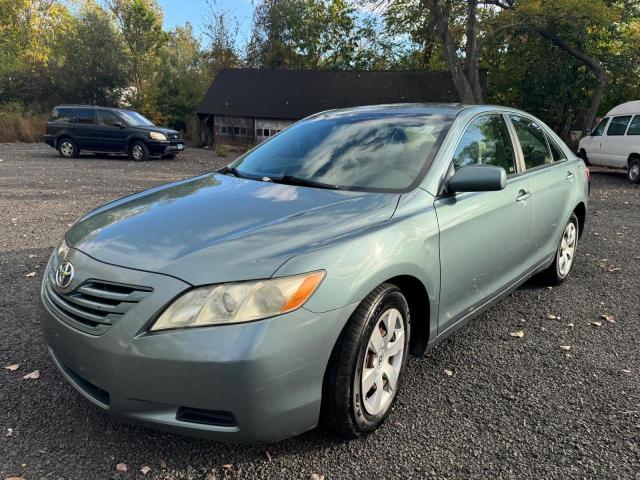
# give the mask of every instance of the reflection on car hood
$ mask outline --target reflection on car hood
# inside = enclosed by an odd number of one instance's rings
[[[72,226],[66,236],[68,244],[101,261],[122,266],[172,275],[195,285],[269,277],[288,259],[296,254],[346,234],[390,219],[400,195],[394,194],[338,191],[285,185],[238,178],[220,174],[208,174],[129,196],[98,208]]]
[[[151,132],[160,132],[166,135],[170,135],[179,134],[179,132],[178,131],[162,127],[154,126],[148,126],[136,125],[135,128],[137,129],[146,131]]]

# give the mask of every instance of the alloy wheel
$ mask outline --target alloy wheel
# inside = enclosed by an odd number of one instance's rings
[[[634,182],[637,180],[640,175],[640,163],[638,162],[632,162],[632,163],[629,169],[629,179]]]
[[[72,156],[74,150],[73,143],[72,145],[70,141],[65,141],[61,144],[60,149],[63,155],[67,157]]]
[[[577,229],[574,223],[570,222],[566,227],[562,237],[561,243],[558,252],[558,270],[561,276],[564,277],[569,273],[574,257],[577,239]]]
[[[143,155],[143,150],[141,146],[136,144],[133,148],[132,150],[132,154],[135,160],[138,160],[142,159]]]
[[[361,379],[362,403],[366,411],[371,415],[377,415],[385,412],[391,404],[397,389],[397,384],[403,362],[405,339],[404,322],[401,312],[394,308],[390,308],[380,316],[369,338],[362,368]]]

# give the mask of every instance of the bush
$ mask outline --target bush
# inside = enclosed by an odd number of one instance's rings
[[[46,126],[46,117],[22,111],[11,104],[0,107],[0,143],[7,143],[22,142],[29,143],[42,141]]]
[[[215,148],[215,152],[217,156],[222,157],[227,157],[230,153],[230,151],[228,147],[224,145],[218,144]]]

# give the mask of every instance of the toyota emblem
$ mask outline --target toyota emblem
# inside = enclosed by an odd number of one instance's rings
[[[74,275],[74,268],[72,264],[68,261],[61,264],[58,268],[56,272],[55,278],[57,286],[62,289],[67,288],[71,283],[73,279]]]

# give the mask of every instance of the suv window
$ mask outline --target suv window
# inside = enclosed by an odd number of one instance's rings
[[[87,124],[95,124],[95,111],[92,109],[78,109],[76,115],[76,123]]]
[[[471,123],[464,134],[454,155],[453,164],[456,169],[469,165],[480,164],[499,166],[504,168],[508,174],[516,173],[514,151],[510,136],[502,115],[496,114],[482,116]]]
[[[104,110],[98,110],[97,113],[98,120],[98,124],[106,126],[113,126],[113,122],[118,122],[122,123],[122,120],[114,113],[110,111]]]
[[[604,117],[593,130],[591,136],[601,136],[604,132],[604,130],[609,119],[608,117]]]
[[[55,108],[49,120],[50,122],[65,123],[70,123],[73,121],[75,113],[75,108]]]
[[[512,115],[511,119],[517,134],[522,150],[526,168],[529,169],[548,164],[553,163],[553,158],[549,149],[545,134],[540,125],[533,121],[524,117]]]
[[[631,119],[631,114],[626,116],[613,117],[611,121],[607,130],[607,136],[617,136],[624,135],[627,127]]]
[[[629,126],[627,133],[627,135],[640,135],[640,115],[635,115]]]

